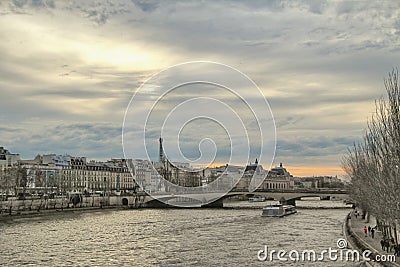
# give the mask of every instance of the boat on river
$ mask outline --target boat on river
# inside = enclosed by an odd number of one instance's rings
[[[264,197],[250,197],[252,198],[248,198],[248,202],[265,202],[266,200],[266,198]]]
[[[295,206],[290,205],[274,204],[276,205],[271,205],[264,207],[263,208],[262,213],[262,217],[281,217],[297,213]]]

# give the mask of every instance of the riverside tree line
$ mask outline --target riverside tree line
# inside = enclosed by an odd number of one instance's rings
[[[375,101],[375,112],[368,121],[364,136],[362,140],[349,149],[349,153],[343,158],[343,167],[351,179],[350,193],[357,206],[363,211],[363,214],[370,214],[377,218],[378,226],[387,237],[393,237],[399,244],[398,230],[400,219],[400,100],[399,73],[397,69],[389,73],[388,77],[384,81],[387,97],[379,99]]]

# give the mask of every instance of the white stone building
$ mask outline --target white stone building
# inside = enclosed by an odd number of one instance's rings
[[[5,169],[3,168],[11,167],[15,165],[19,162],[20,158],[20,155],[18,154],[13,154],[3,147],[0,147],[0,169]]]

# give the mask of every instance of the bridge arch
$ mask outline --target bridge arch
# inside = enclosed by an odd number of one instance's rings
[[[143,200],[141,202],[144,207],[172,207],[176,206],[185,207],[223,207],[223,200],[230,197],[239,196],[253,197],[255,196],[266,197],[267,199],[272,198],[277,201],[283,199],[283,202],[288,204],[295,205],[295,201],[299,200],[303,197],[316,197],[325,198],[336,197],[344,199],[350,199],[346,191],[338,190],[316,190],[312,191],[308,190],[299,191],[293,190],[279,190],[274,190],[249,192],[241,191],[233,191],[228,193],[221,197],[219,194],[215,194],[215,199],[209,193],[208,198],[208,202],[206,205],[204,194],[161,195],[155,198],[152,196],[143,196]]]

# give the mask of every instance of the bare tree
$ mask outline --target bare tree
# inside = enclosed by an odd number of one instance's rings
[[[400,220],[400,110],[400,90],[398,81],[399,75],[398,70],[393,70],[384,81],[387,94],[387,99],[381,98],[375,102],[375,112],[368,122],[367,127],[362,142],[353,146],[343,160],[343,165],[344,169],[351,178],[351,194],[353,198],[362,209],[374,215],[387,225],[396,226]]]

